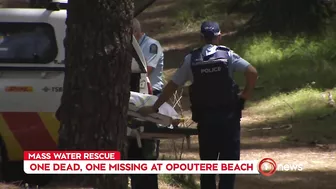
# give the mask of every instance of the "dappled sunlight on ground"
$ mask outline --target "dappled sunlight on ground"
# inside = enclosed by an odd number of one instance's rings
[[[181,189],[178,187],[172,186],[162,181],[159,181],[159,183],[160,189]]]
[[[253,115],[246,111],[243,112],[243,117],[241,119],[241,124],[244,126],[248,127],[249,125],[256,124],[266,125],[268,124],[264,121],[267,120],[267,117],[263,115],[258,114],[260,115],[253,114]]]
[[[241,159],[246,160],[260,160],[264,158],[271,158],[275,160],[277,164],[288,164],[303,165],[303,171],[336,171],[336,161],[335,152],[321,152],[313,149],[305,148],[289,148],[287,149],[271,149],[267,150],[259,149],[242,150]]]
[[[275,95],[268,99],[262,100],[255,105],[249,106],[244,110],[242,121],[242,142],[241,160],[260,160],[267,157],[272,158],[279,164],[303,165],[303,170],[294,172],[284,172],[278,171],[275,176],[271,177],[239,175],[237,182],[237,189],[244,189],[247,187],[253,189],[281,189],[288,188],[319,189],[319,183],[325,183],[326,187],[323,189],[332,189],[336,181],[330,180],[331,176],[336,174],[336,144],[327,144],[328,148],[321,147],[316,144],[308,144],[309,137],[314,136],[320,140],[323,133],[321,127],[316,119],[312,121],[300,121],[295,123],[291,123],[289,128],[277,128],[273,126],[285,124],[287,121],[275,122],[279,120],[290,120],[286,117],[293,111],[289,106],[293,108],[298,115],[301,115],[301,119],[313,114],[305,114],[305,111],[309,111],[309,104],[304,104],[311,99],[316,102],[309,103],[315,107],[321,107],[313,110],[315,112],[328,112],[329,108],[326,105],[327,101],[321,97],[321,92],[310,89],[304,89],[288,94]],[[182,140],[163,140],[161,143],[161,158],[166,159],[173,159],[178,158],[181,150]],[[191,138],[191,144],[190,149],[186,149],[186,144],[183,145],[183,150],[182,159],[187,160],[198,160],[198,139],[196,135]],[[300,141],[290,142],[287,141],[290,136],[301,139]],[[271,113],[279,110],[279,106],[283,107],[281,111],[276,116]],[[175,69],[170,69],[166,72],[172,74]],[[287,103],[281,104],[282,99],[286,99]],[[266,107],[267,111],[263,111]],[[187,99],[187,94],[184,99]],[[270,99],[277,99],[275,101]]]
[[[15,185],[10,184],[6,184],[0,183],[0,189],[19,189],[21,188]]]
[[[328,99],[323,97],[321,91],[315,89],[305,88],[300,90],[285,94],[276,94],[266,99],[263,99],[257,102],[253,103],[249,112],[261,115],[266,116],[271,119],[277,117],[289,117],[290,115],[295,116],[300,116],[309,113],[312,111],[314,112],[310,113],[316,115],[316,111],[323,113],[332,109],[327,107]],[[314,109],[309,108],[314,106]]]
[[[270,148],[266,149],[260,148],[252,149],[254,148],[242,149],[241,156],[241,160],[260,160],[267,157],[273,158],[277,162],[281,164],[291,163],[292,164],[302,164],[305,166],[305,170],[336,170],[336,151],[322,151],[318,148],[306,147],[298,147],[286,146],[283,148]],[[176,154],[180,154],[182,142],[182,140],[175,141],[169,140],[161,140],[161,156],[165,159],[170,159],[174,158]],[[198,152],[198,141],[197,137],[192,137],[191,142],[191,149],[186,149],[186,145],[184,144],[182,159],[191,160],[199,159]],[[242,143],[242,148],[246,144],[250,144],[252,143],[261,145],[265,145],[265,143],[280,142],[281,137],[269,137],[264,139],[255,137],[250,139],[243,138]],[[177,153],[173,150],[176,149]],[[173,148],[175,144],[176,148]]]
[[[236,183],[238,189],[244,189],[248,188],[253,189],[287,189],[291,188],[300,189],[334,189],[336,182],[330,178],[336,177],[336,173],[334,172],[314,171],[316,172],[278,172],[274,175],[270,177],[266,177],[257,175],[238,175]]]
[[[277,149],[279,148],[259,149],[242,149],[241,154],[241,160],[260,160],[267,157],[275,160],[278,165],[282,164],[299,165],[303,165],[303,171],[289,172],[277,171],[273,177],[266,177],[258,175],[238,175],[237,182],[237,189],[246,189],[246,187],[253,189],[282,189],[286,188],[319,189],[322,183],[326,185],[323,189],[332,189],[336,182],[330,179],[333,175],[336,176],[336,151],[321,151],[315,148],[301,147],[294,148],[289,146],[287,148]],[[198,151],[197,137],[192,137],[191,141],[192,143],[192,149],[184,149],[183,152],[182,159],[187,160],[199,160]],[[175,155],[172,140],[163,140],[161,148],[163,152],[160,156],[166,159],[172,159]],[[242,145],[258,141],[261,144],[276,142],[280,142],[282,137],[262,137],[244,138],[243,136]],[[182,139],[175,142],[176,146],[181,146]],[[194,178],[199,178],[196,174]],[[177,188],[182,189],[183,187]]]

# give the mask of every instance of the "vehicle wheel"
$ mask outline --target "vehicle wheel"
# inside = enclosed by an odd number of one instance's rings
[[[20,167],[19,162],[9,162],[7,154],[7,151],[4,144],[0,138],[0,155],[1,169],[1,173],[2,177],[0,177],[2,181],[9,182],[20,180],[21,177],[22,179],[23,174],[22,167],[22,163]]]
[[[52,177],[51,175],[28,175],[24,173],[23,168],[23,161],[9,162],[7,152],[5,147],[2,142],[0,145],[0,159],[1,167],[0,180],[2,180],[5,182],[9,182],[22,181],[25,183],[42,186],[48,184],[50,181]]]

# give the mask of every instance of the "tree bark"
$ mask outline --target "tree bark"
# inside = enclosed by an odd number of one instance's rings
[[[115,150],[120,151],[122,159],[126,159],[126,144],[127,112],[130,93],[131,57],[128,50],[131,46],[132,34],[133,4],[133,0],[69,0],[68,5],[66,25],[67,23],[66,37],[64,41],[65,49],[66,70],[63,87],[63,92],[59,114],[61,125],[59,133],[59,148],[62,150]],[[92,187],[102,189],[120,189],[127,188],[127,176],[123,175],[63,175],[56,178],[64,183],[70,183],[77,186]]]

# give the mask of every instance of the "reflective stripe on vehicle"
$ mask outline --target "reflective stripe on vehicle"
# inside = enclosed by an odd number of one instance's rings
[[[39,115],[44,124],[49,132],[49,133],[57,145],[58,141],[58,132],[60,125],[59,121],[56,118],[54,114],[55,113],[39,113]]]
[[[53,113],[47,113],[25,112],[2,112],[3,123],[0,121],[0,127],[1,135],[6,135],[2,137],[7,147],[8,155],[10,160],[22,160],[23,154],[23,150],[52,150],[57,149],[57,139],[59,124],[55,117],[53,119]],[[13,143],[15,147],[15,143],[19,146],[12,150]],[[6,132],[6,127],[8,129]]]
[[[6,122],[1,114],[0,115],[0,134],[2,138],[3,142],[5,142],[8,158],[12,160],[18,160],[22,159],[22,149],[19,143],[9,128]]]

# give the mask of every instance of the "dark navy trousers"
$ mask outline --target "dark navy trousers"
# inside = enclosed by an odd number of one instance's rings
[[[139,148],[136,139],[129,139],[129,143],[128,158],[130,160],[155,160],[159,157],[155,156],[158,154],[155,149],[156,149],[156,144],[154,140],[143,139],[141,140],[142,146],[142,148]],[[131,188],[134,189],[158,189],[158,175],[154,174],[138,174],[140,175],[133,174],[135,175],[130,175],[131,179]]]
[[[202,117],[198,122],[199,149],[200,159],[203,160],[240,160],[240,128],[241,110],[240,110],[231,114],[223,113],[218,112],[204,115]],[[225,175],[220,175],[220,180],[218,189],[234,189],[235,179],[235,175],[223,174]],[[201,175],[201,189],[217,189],[216,184],[216,175],[203,174],[205,175]]]

